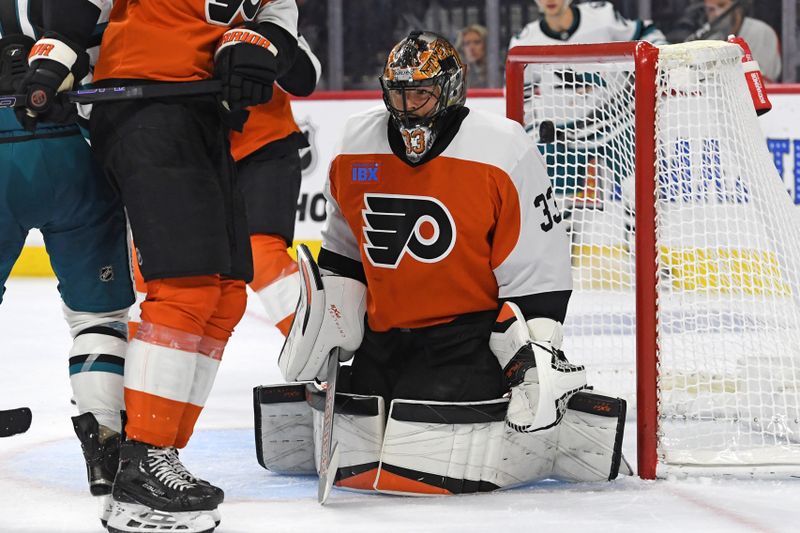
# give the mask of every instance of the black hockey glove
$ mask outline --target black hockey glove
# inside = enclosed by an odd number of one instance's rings
[[[16,86],[28,71],[28,56],[35,41],[31,38],[25,35],[19,34],[13,34],[0,39],[0,95],[14,94],[16,90]]]
[[[272,98],[273,85],[278,74],[278,49],[271,41],[258,32],[258,25],[248,25],[229,30],[223,36],[215,54],[215,76],[222,81],[222,101],[231,113],[237,113],[247,107],[267,102]]]
[[[77,120],[77,107],[68,101],[65,95],[57,93],[71,90],[75,84],[84,78],[89,71],[89,57],[84,49],[58,34],[50,32],[34,44],[28,59],[30,69],[20,81],[17,88],[19,92],[26,95],[26,107],[15,110],[18,119],[26,130],[34,131],[38,122],[67,123]]]

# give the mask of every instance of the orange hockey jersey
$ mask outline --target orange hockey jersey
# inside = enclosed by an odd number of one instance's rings
[[[290,96],[277,85],[275,85],[272,99],[267,103],[250,108],[250,114],[242,132],[231,131],[230,135],[231,147],[231,153],[236,161],[240,160],[261,148],[277,140],[283,139],[295,132],[301,132],[295,121],[290,104]]]
[[[382,107],[351,117],[346,124],[343,143],[330,167],[326,190],[328,217],[323,233],[323,249],[362,263],[367,283],[367,311],[370,328],[378,332],[393,328],[414,328],[446,323],[465,313],[497,309],[499,298],[523,297],[548,292],[572,290],[569,239],[555,202],[545,166],[537,149],[520,125],[497,115],[471,110],[447,148],[438,156],[413,168],[392,153],[387,136],[389,113]]]
[[[297,35],[297,6],[293,0],[115,0],[103,38],[102,51],[94,72],[96,81],[112,78],[172,81],[192,81],[210,78],[213,73],[213,55],[220,37],[231,27],[247,21],[274,23],[293,35]],[[91,0],[93,4],[106,3],[111,0]]]

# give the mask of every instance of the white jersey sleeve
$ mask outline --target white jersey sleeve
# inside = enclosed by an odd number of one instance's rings
[[[331,190],[331,179],[326,180],[323,194],[326,200],[326,221],[322,231],[322,248],[329,251],[361,263],[361,259],[358,242],[347,222],[338,203]]]
[[[498,295],[500,299],[513,299],[548,292],[572,290],[570,242],[563,219],[558,209],[544,162],[537,148],[519,127],[518,136],[524,137],[519,143],[526,147],[509,174],[509,185],[514,187],[515,191],[500,195],[508,200],[501,205],[495,232],[495,245],[493,249],[492,264],[499,290]],[[504,240],[511,236],[517,240],[510,249]]]
[[[298,9],[295,0],[271,0],[270,2],[263,4],[256,18],[257,23],[266,22],[272,23],[284,29],[290,34],[294,36],[298,36]]]

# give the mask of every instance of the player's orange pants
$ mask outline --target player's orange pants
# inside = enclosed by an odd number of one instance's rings
[[[125,380],[125,400],[128,419],[126,431],[129,438],[160,446],[184,447],[191,436],[195,424],[209,394],[227,341],[244,313],[246,305],[246,289],[243,281],[222,278],[218,275],[188,277],[153,280],[146,284],[147,297],[141,305],[141,324],[130,344],[126,359]]]
[[[299,294],[299,277],[297,264],[287,252],[287,243],[283,238],[277,235],[261,234],[252,234],[251,239],[251,246],[253,255],[254,277],[250,285],[251,289],[257,293],[264,306],[269,321],[273,324],[286,336],[291,325]]]

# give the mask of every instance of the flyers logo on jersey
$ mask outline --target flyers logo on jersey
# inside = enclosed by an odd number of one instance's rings
[[[213,24],[226,26],[231,24],[238,14],[246,21],[252,21],[257,14],[261,5],[261,0],[206,0],[206,18],[209,23]]]
[[[456,239],[455,223],[449,210],[437,198],[422,196],[379,194],[364,194],[365,209],[361,211],[365,226],[363,230],[365,239],[364,250],[372,266],[383,268],[397,268],[404,255],[408,254],[419,262],[433,263],[443,260],[453,249]]]

